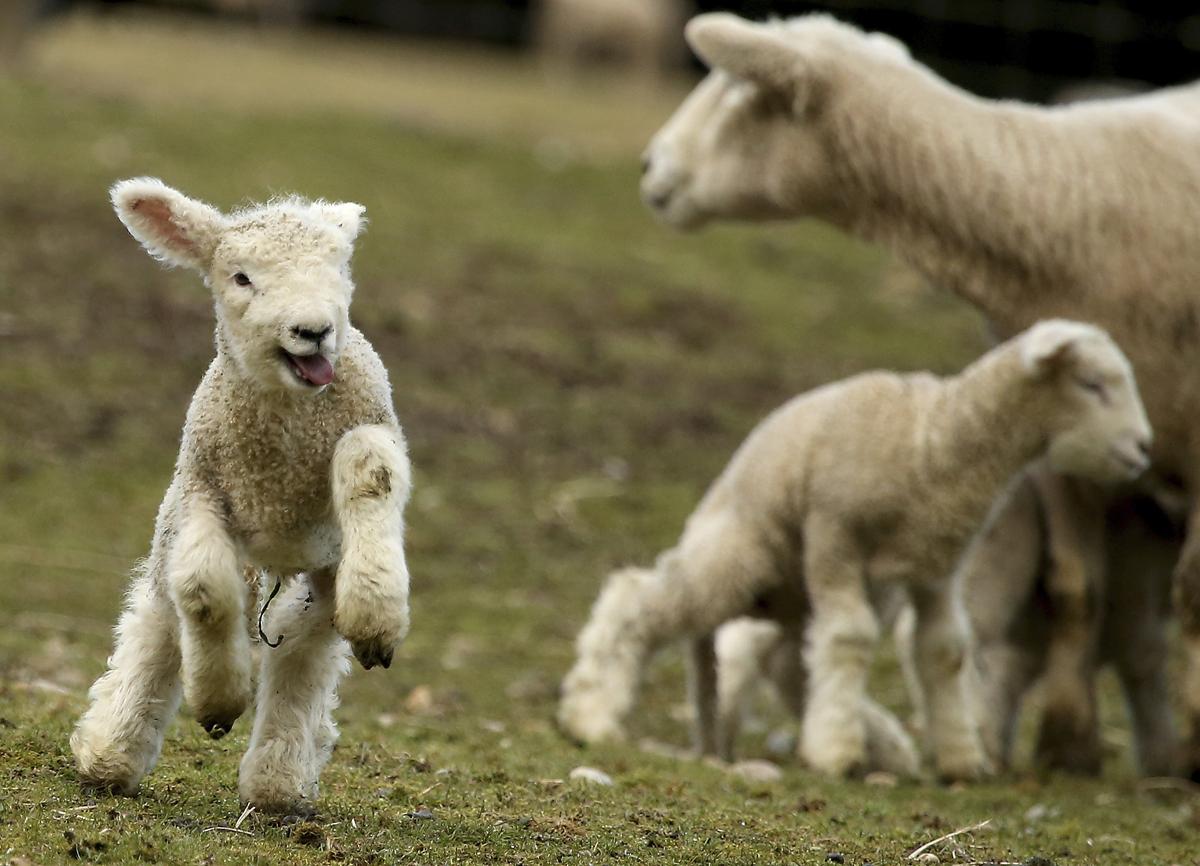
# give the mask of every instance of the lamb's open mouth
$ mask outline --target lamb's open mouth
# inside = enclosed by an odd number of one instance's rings
[[[332,382],[334,378],[334,370],[333,366],[326,357],[318,353],[303,356],[295,355],[281,348],[281,356],[295,377],[304,384],[313,387],[322,387]]]

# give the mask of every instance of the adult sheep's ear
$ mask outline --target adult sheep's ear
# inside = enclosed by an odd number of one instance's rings
[[[348,242],[353,242],[365,226],[365,207],[360,204],[348,202],[332,203],[320,201],[312,205],[314,212],[323,220],[335,226],[344,236]]]
[[[184,195],[155,178],[135,178],[119,182],[112,187],[110,195],[116,213],[131,234],[152,256],[172,266],[186,266],[206,273],[226,222],[224,216],[213,207]]]
[[[1085,338],[1096,335],[1099,331],[1095,327],[1074,321],[1057,319],[1040,322],[1028,330],[1022,340],[1021,355],[1024,368],[1035,378],[1045,377],[1065,368],[1072,363],[1079,343]]]
[[[753,23],[729,13],[708,13],[693,17],[686,27],[685,34],[688,43],[698,56],[712,68],[719,68],[735,76],[774,90],[795,91],[804,66],[801,52],[773,27]]]

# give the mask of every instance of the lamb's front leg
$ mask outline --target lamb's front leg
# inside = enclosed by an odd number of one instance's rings
[[[868,596],[861,557],[857,555],[857,545],[838,522],[811,516],[804,526],[805,552],[804,569],[812,610],[805,656],[809,674],[809,689],[802,728],[801,755],[812,768],[838,777],[865,771],[868,762],[866,721],[862,710],[871,662],[879,635],[879,625]]]
[[[730,760],[731,755],[720,748],[725,739],[719,728],[717,666],[714,633],[708,632],[691,639],[689,650],[688,683],[689,697],[696,715],[694,726],[694,749],[699,756],[716,756],[724,760]]]
[[[403,549],[403,509],[411,489],[410,468],[400,431],[383,425],[363,425],[346,432],[337,444],[332,463],[333,504],[342,537],[341,559],[336,572],[335,627],[350,643],[355,656],[366,670],[378,665],[390,667],[394,650],[407,633],[409,622],[409,577]]]
[[[239,793],[244,803],[270,813],[306,816],[314,811],[318,790],[318,778],[331,753],[338,733],[331,714],[337,703],[337,683],[349,666],[346,642],[333,628],[334,606],[333,573],[321,572],[297,581],[271,605],[264,620],[267,633],[283,638],[277,647],[263,647],[255,717],[248,750],[242,760],[239,775]]]
[[[916,669],[926,703],[927,739],[938,776],[945,781],[977,779],[991,772],[973,710],[977,704],[968,693],[971,683],[968,661],[970,634],[967,618],[955,586],[948,581],[913,588],[912,595],[916,617],[914,636]]]
[[[250,702],[252,684],[251,671],[252,652],[245,613],[247,589],[236,550],[214,498],[201,492],[184,495],[179,510],[178,526],[167,557],[167,585],[180,619],[180,635],[184,695],[201,725],[216,740],[228,732]]]

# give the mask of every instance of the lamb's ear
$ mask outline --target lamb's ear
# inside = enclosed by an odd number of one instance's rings
[[[112,205],[123,224],[151,255],[169,265],[190,267],[206,273],[226,222],[224,216],[213,207],[184,195],[155,178],[136,178],[117,182],[110,191]]]
[[[322,201],[313,203],[312,208],[321,218],[337,227],[345,237],[348,242],[353,242],[365,226],[365,207],[360,204],[348,202],[332,203]]]
[[[796,91],[805,64],[800,51],[772,27],[753,23],[730,13],[705,13],[692,18],[686,26],[685,33],[688,44],[709,67],[722,69],[736,77],[745,79],[774,90]]]
[[[1095,329],[1082,323],[1065,320],[1048,320],[1039,323],[1028,330],[1022,340],[1021,355],[1024,368],[1035,378],[1045,377],[1065,368],[1073,362],[1077,346],[1082,339],[1094,333]]]

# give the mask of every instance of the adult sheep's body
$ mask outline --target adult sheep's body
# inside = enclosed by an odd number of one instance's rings
[[[264,618],[266,629],[279,640],[261,653],[256,712],[248,749],[241,763],[239,789],[243,801],[261,810],[297,814],[313,810],[319,776],[337,738],[333,717],[338,679],[346,672],[348,647],[365,667],[388,666],[408,627],[408,574],[404,556],[402,511],[410,488],[410,471],[385,369],[366,339],[349,324],[350,259],[362,222],[362,206],[285,199],[227,216],[152,179],[133,179],[113,187],[113,206],[128,229],[156,258],[201,271],[215,298],[217,352],[189,407],[174,476],[159,511],[150,553],[134,577],[107,670],[90,690],[91,703],[70,739],[81,777],[89,783],[132,795],[158,758],[165,730],[183,693],[200,723],[215,739],[225,734],[249,704],[253,687],[247,573],[262,573],[289,584]]]
[[[821,218],[859,237],[884,244],[938,285],[951,289],[981,310],[1001,338],[1052,316],[1082,318],[1105,327],[1128,353],[1136,370],[1155,432],[1154,475],[1190,499],[1200,484],[1200,441],[1191,430],[1200,407],[1200,289],[1200,86],[1192,85],[1131,98],[1048,108],[979,99],[950,85],[910,58],[903,46],[886,36],[865,33],[818,15],[758,26],[729,15],[706,15],[691,21],[687,38],[713,69],[652,141],[646,153],[642,197],[663,221],[692,229],[714,219]],[[1113,493],[1049,474],[1042,478],[1056,571],[1051,583],[1065,616],[1061,644],[1050,654],[1069,670],[1095,651],[1071,637],[1086,632],[1087,588],[1104,585],[1096,570],[1113,562],[1074,542],[1103,536],[1105,515],[1130,511],[1111,507]],[[1200,519],[1193,515],[1174,577],[1188,658],[1184,695],[1191,728],[1187,765],[1200,765]],[[1066,751],[1094,726],[1087,684],[1077,683],[1047,715],[1059,723],[1047,739]],[[1166,757],[1146,772],[1169,773],[1177,764],[1171,744],[1155,751]],[[1141,576],[1153,597],[1170,575],[1151,572]],[[1149,659],[1140,681],[1156,679],[1166,656]],[[1124,683],[1127,691],[1142,687],[1137,677]],[[1147,543],[1177,546],[1172,536]]]

